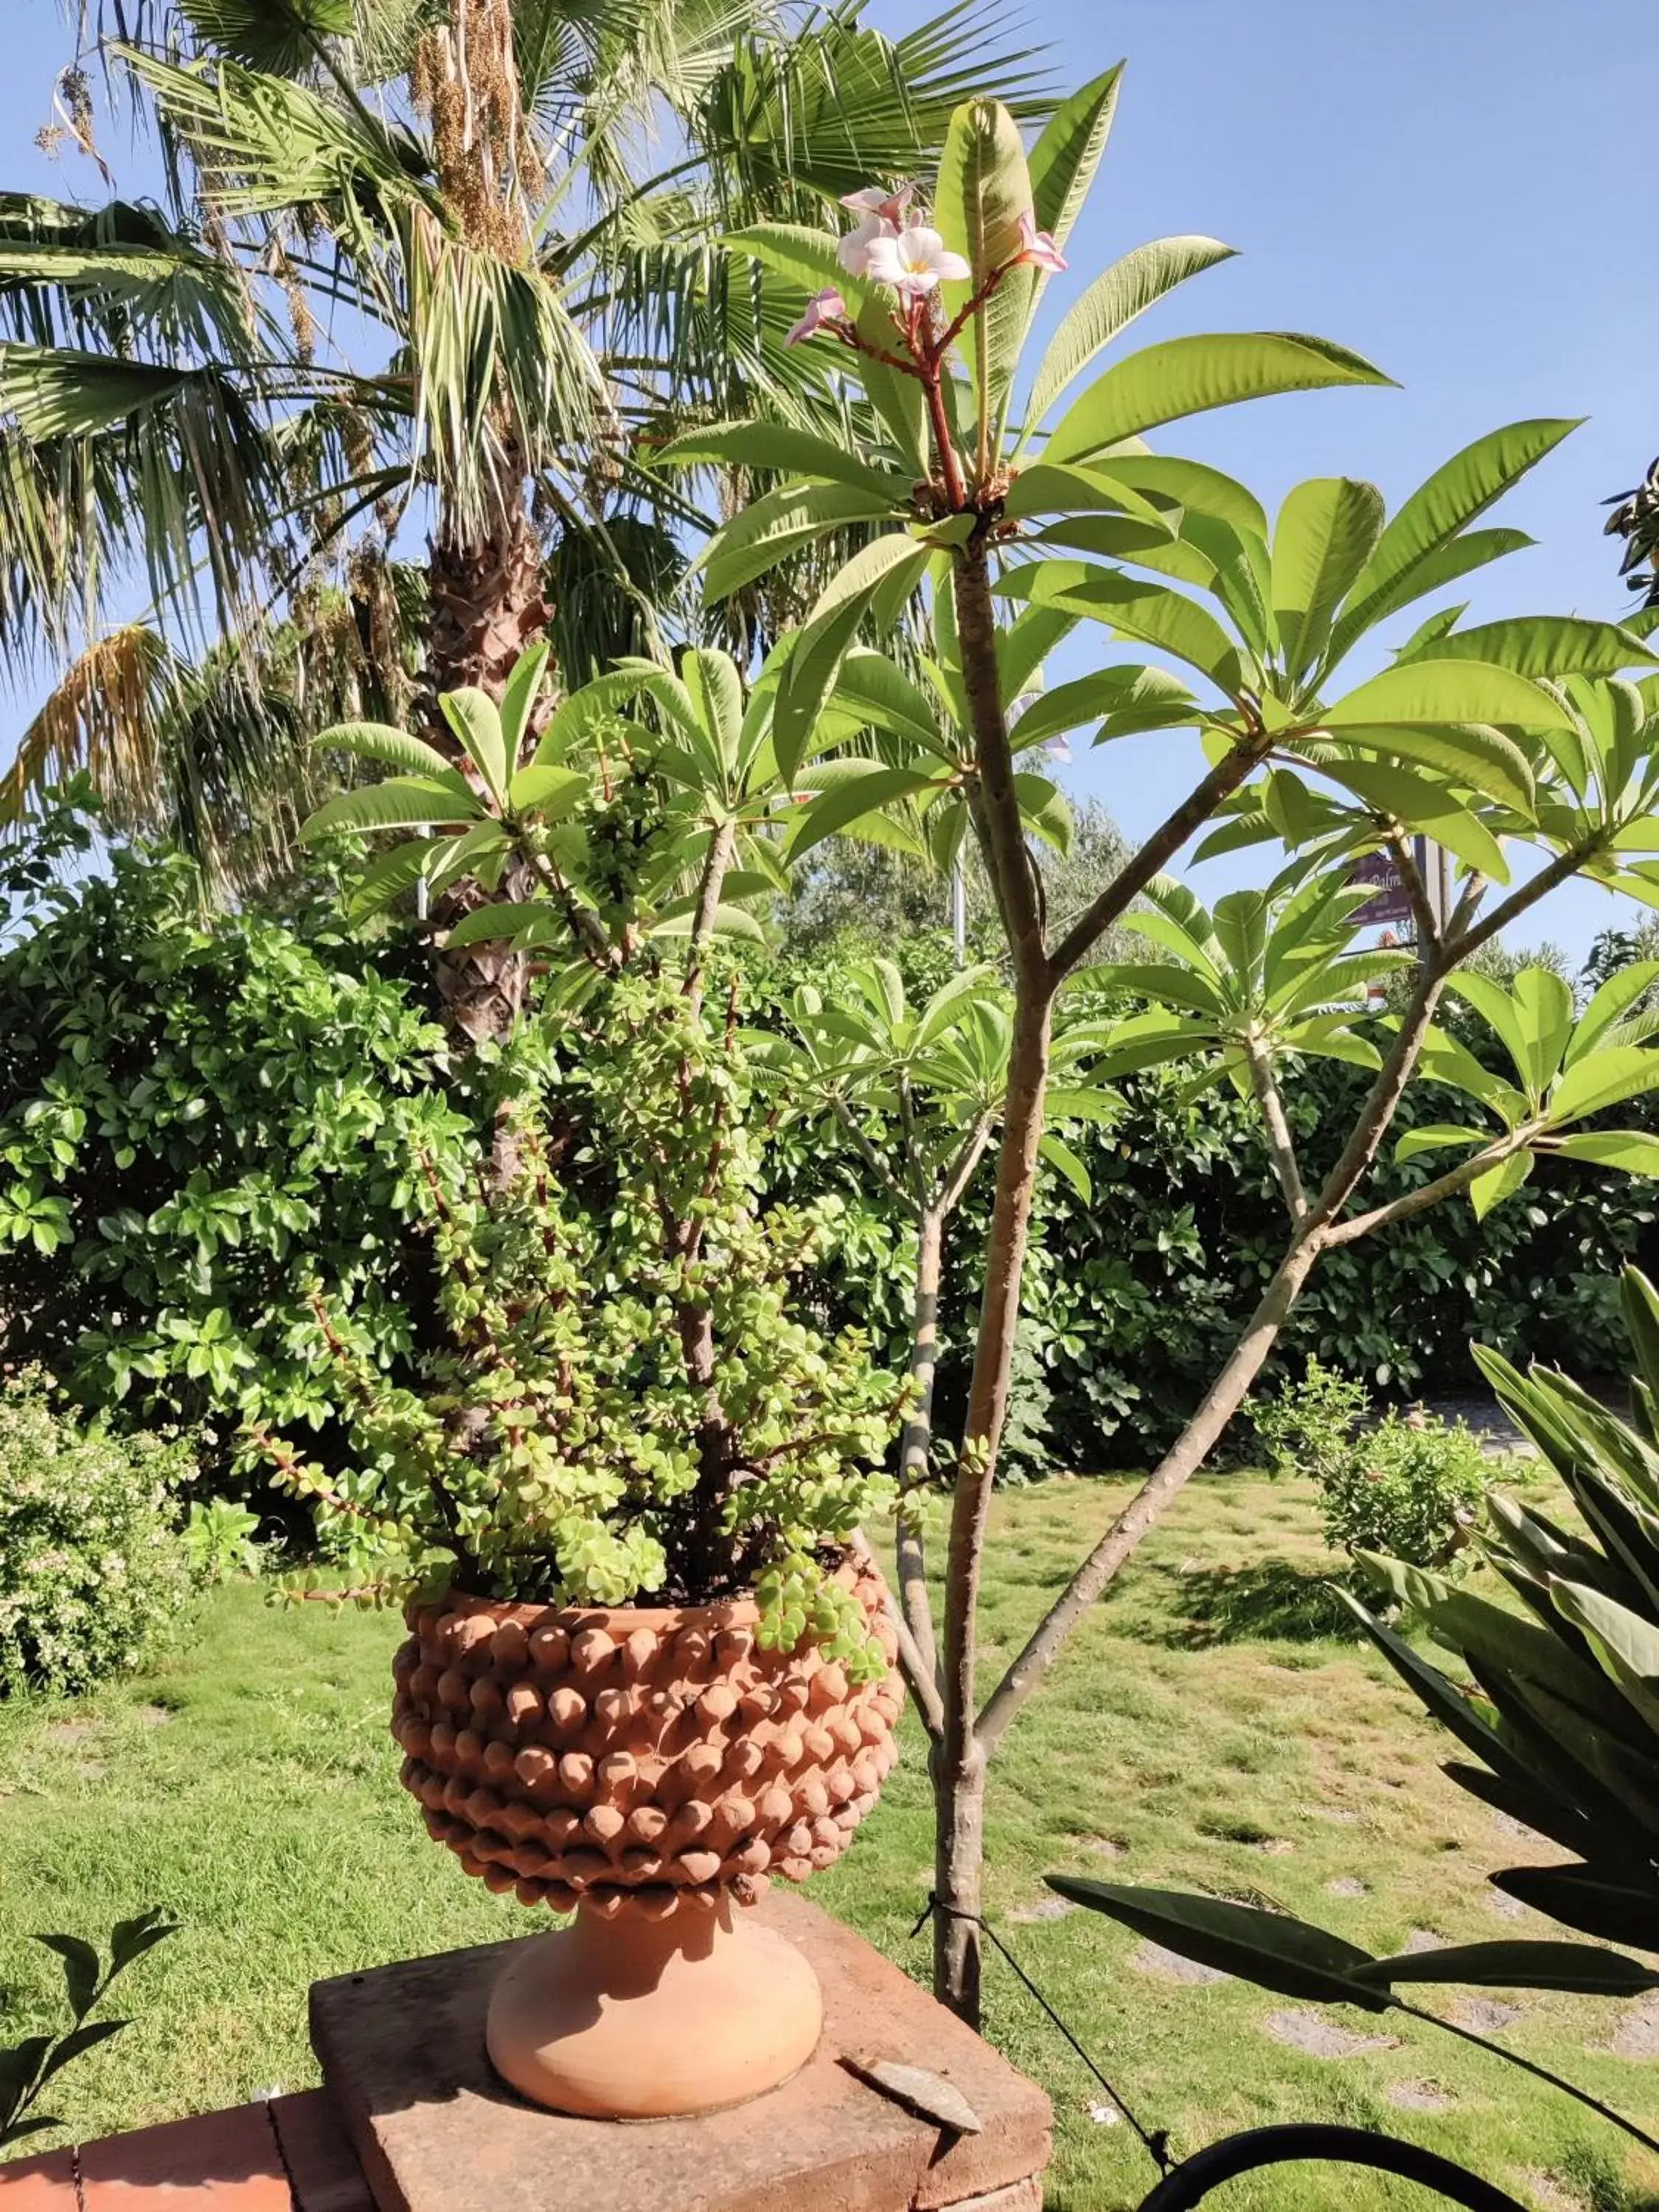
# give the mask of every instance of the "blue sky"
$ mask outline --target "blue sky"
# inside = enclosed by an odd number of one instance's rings
[[[1472,617],[1549,611],[1617,616],[1627,605],[1598,501],[1638,477],[1659,445],[1659,301],[1651,210],[1651,120],[1659,91],[1659,10],[1598,0],[1028,0],[1029,35],[1053,44],[1059,74],[1077,82],[1122,56],[1129,64],[1118,122],[1093,201],[1070,245],[1074,284],[1127,247],[1164,233],[1209,232],[1240,249],[1240,258],[1198,278],[1138,325],[1139,342],[1208,328],[1301,329],[1331,337],[1370,356],[1403,388],[1296,396],[1223,412],[1164,434],[1164,446],[1212,461],[1249,483],[1271,507],[1300,478],[1340,473],[1371,477],[1395,506],[1438,462],[1486,428],[1530,415],[1589,417],[1500,510],[1540,543],[1478,580]],[[97,178],[83,162],[48,167],[32,149],[66,44],[56,0],[3,0],[9,44],[0,95],[7,182],[95,194]],[[1154,826],[1194,774],[1196,745],[1167,735],[1132,739],[1079,759],[1073,787],[1101,798],[1133,836]],[[1541,907],[1528,938],[1548,934],[1577,956],[1619,911],[1603,893],[1574,886]],[[869,0],[868,21],[898,30],[927,11],[913,0]],[[1200,875],[1206,894],[1249,878],[1249,859]],[[21,715],[0,707],[0,731]]]

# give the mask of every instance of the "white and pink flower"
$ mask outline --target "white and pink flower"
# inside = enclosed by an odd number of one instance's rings
[[[1030,266],[1051,273],[1064,272],[1069,264],[1059,250],[1051,234],[1036,229],[1035,214],[1029,210],[1020,215],[1018,227],[1021,250],[1017,258],[1019,265]]]
[[[837,247],[837,258],[842,268],[852,277],[863,279],[868,273],[869,252],[874,246],[896,235],[896,227],[880,215],[873,212],[866,215],[860,224],[840,239]]]
[[[820,331],[845,323],[849,316],[847,303],[840,291],[834,287],[825,287],[810,301],[801,319],[787,333],[786,344],[795,345],[817,336]]]
[[[891,194],[877,186],[866,187],[843,197],[841,204],[862,217],[859,224],[840,240],[836,252],[842,267],[853,277],[866,276],[869,249],[879,240],[897,236],[915,189],[914,184],[906,184]]]
[[[878,186],[866,187],[843,197],[841,204],[855,212],[878,216],[896,231],[902,226],[908,206],[915,189],[914,183],[907,183],[892,193],[886,193]]]
[[[864,273],[872,281],[892,287],[907,303],[927,297],[943,282],[967,281],[972,272],[965,258],[946,247],[940,232],[925,224],[915,223],[898,232],[872,240],[864,254]]]

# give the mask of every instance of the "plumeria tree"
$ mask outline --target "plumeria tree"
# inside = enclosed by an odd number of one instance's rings
[[[794,473],[728,522],[704,556],[705,588],[715,599],[855,518],[869,539],[831,578],[799,628],[778,684],[773,732],[781,773],[793,776],[862,635],[882,636],[930,581],[934,647],[888,673],[869,721],[912,785],[878,794],[927,823],[936,809],[957,807],[980,845],[1005,929],[1014,1000],[977,1342],[953,1487],[934,1698],[938,1986],[965,2015],[977,2014],[984,1790],[988,1759],[1076,1622],[1224,1430],[1360,1186],[1425,1050],[1448,977],[1553,886],[1581,872],[1652,900],[1659,878],[1650,700],[1619,672],[1652,662],[1639,639],[1611,625],[1547,617],[1460,629],[1461,608],[1440,608],[1376,672],[1377,626],[1525,541],[1474,523],[1572,427],[1559,421],[1513,424],[1455,455],[1390,520],[1374,486],[1326,478],[1297,487],[1273,526],[1251,493],[1214,469],[1149,451],[1146,434],[1188,415],[1271,392],[1385,382],[1368,362],[1328,341],[1275,332],[1190,337],[1150,347],[1081,380],[1133,315],[1227,251],[1211,240],[1166,240],[1127,257],[1083,289],[1035,361],[1027,341],[1102,153],[1117,92],[1115,71],[1066,101],[1028,151],[1012,115],[994,100],[969,102],[952,116],[927,219],[914,191],[877,185],[850,198],[857,225],[840,240],[799,228],[754,225],[728,242],[769,269],[793,270],[812,296],[794,336],[841,348],[883,428],[867,451],[775,436],[751,422],[697,433],[670,460],[739,462]],[[978,1684],[975,1613],[997,1452],[1006,1411],[1061,990],[1105,931],[1218,814],[1212,845],[1279,838],[1310,871],[1388,849],[1410,884],[1423,957],[1350,1139],[1311,1193],[1260,1309],[1182,1439],[1097,1548],[988,1698]],[[1057,922],[1046,913],[1018,781],[1018,750],[1091,726],[1100,743],[1186,726],[1201,733],[1208,765],[1178,805],[1081,913]],[[1127,641],[1131,655],[1056,687],[1018,717],[1021,625],[1050,624],[1040,659],[1073,623]],[[949,763],[905,750],[913,670],[969,742]],[[1426,830],[1456,856],[1462,872],[1451,913],[1433,911],[1408,841]],[[1542,866],[1508,893],[1504,840],[1539,848]],[[1363,649],[1371,672],[1345,672]]]

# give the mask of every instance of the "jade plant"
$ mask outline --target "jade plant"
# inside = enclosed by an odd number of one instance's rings
[[[541,654],[526,657],[500,708],[477,691],[443,702],[477,775],[433,770],[411,738],[362,729],[329,736],[414,770],[324,810],[323,829],[410,827],[426,809],[427,835],[368,865],[370,896],[410,860],[428,870],[461,836],[523,877],[524,899],[491,909],[554,973],[500,1054],[497,1130],[489,1164],[470,1178],[419,1152],[410,1176],[434,1251],[437,1316],[422,1329],[413,1388],[392,1387],[374,1368],[351,1316],[313,1297],[315,1356],[335,1366],[350,1414],[355,1463],[333,1475],[267,1427],[253,1425],[250,1445],[313,1508],[329,1559],[306,1577],[313,1593],[373,1605],[459,1589],[485,1597],[582,1605],[711,1601],[753,1589],[762,1607],[762,1640],[790,1650],[808,1636],[841,1660],[878,1667],[860,1605],[829,1571],[856,1546],[860,1522],[890,1503],[884,1463],[905,1398],[854,1332],[832,1337],[812,1324],[794,1289],[832,1231],[835,1204],[761,1207],[764,1115],[754,1114],[735,985],[711,1002],[704,974],[748,827],[682,802],[692,731],[724,754],[744,716],[737,672],[720,655],[689,655],[686,682],[653,671],[568,699],[535,738]],[[672,737],[619,720],[614,707],[644,689],[662,706]],[[672,743],[677,770],[665,800],[656,763]],[[514,766],[538,742],[540,765]]]

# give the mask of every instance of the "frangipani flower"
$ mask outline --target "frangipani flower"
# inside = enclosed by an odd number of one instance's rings
[[[878,242],[891,239],[897,234],[896,226],[879,212],[870,211],[855,228],[841,238],[837,246],[837,258],[842,267],[849,276],[860,279],[869,274],[868,259],[870,251]]]
[[[1051,234],[1037,231],[1034,212],[1028,210],[1020,215],[1018,227],[1021,250],[1017,260],[1021,264],[1054,273],[1065,271],[1069,264],[1057,247]]]
[[[826,326],[847,320],[848,310],[842,295],[835,287],[825,287],[811,300],[802,318],[787,334],[786,343],[793,345],[812,337]]]
[[[964,281],[972,274],[964,257],[946,248],[940,232],[925,224],[913,224],[896,234],[872,240],[865,252],[864,273],[875,282],[892,286],[906,301],[918,300],[933,292],[942,281]]]
[[[878,216],[896,230],[902,224],[907,207],[915,191],[914,183],[907,183],[892,194],[884,193],[879,186],[866,187],[843,197],[840,204],[852,210],[863,214]]]

